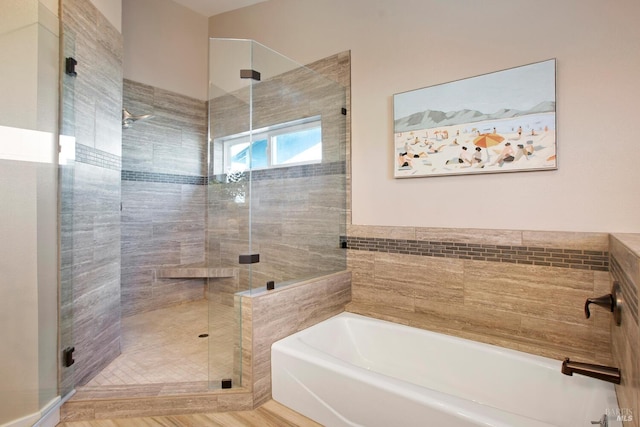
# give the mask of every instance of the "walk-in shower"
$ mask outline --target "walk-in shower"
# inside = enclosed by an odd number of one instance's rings
[[[78,390],[75,400],[101,397],[170,395],[242,387],[242,334],[239,295],[276,287],[346,269],[346,253],[340,242],[346,231],[346,88],[312,68],[338,67],[332,61],[302,66],[251,40],[210,39],[209,96],[201,101],[125,78],[122,103],[130,111],[153,115],[153,120],[140,120],[122,132],[121,156],[102,153],[82,141],[82,103],[87,86],[80,75],[66,78],[63,94],[68,119],[63,129],[76,137],[76,159],[61,179],[65,230],[63,234],[63,283],[73,304],[65,304],[64,317],[72,318],[67,347],[74,349],[75,364],[62,370],[65,384]],[[105,251],[86,252],[92,241]],[[68,32],[76,43],[80,35]],[[65,45],[73,53],[75,42]]]

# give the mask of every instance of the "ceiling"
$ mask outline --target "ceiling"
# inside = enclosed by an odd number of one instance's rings
[[[237,9],[259,3],[268,0],[172,0],[175,2],[187,7],[192,10],[202,15],[208,17],[232,10]]]

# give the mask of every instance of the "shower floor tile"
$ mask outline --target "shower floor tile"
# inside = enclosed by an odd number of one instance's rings
[[[122,335],[121,340],[122,354],[84,386],[89,388],[115,386],[206,382],[209,378],[209,360],[213,361],[211,369],[211,379],[216,380],[233,376],[233,342],[235,321],[233,308],[204,300],[200,300],[140,314],[122,319]],[[216,341],[209,356],[209,338],[200,338],[199,335],[209,333]],[[216,327],[214,331],[208,331],[209,318]],[[213,305],[209,313],[209,304]]]

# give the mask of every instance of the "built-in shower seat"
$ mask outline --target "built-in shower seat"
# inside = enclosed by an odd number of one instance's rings
[[[156,268],[156,278],[162,279],[171,278],[176,278],[187,279],[191,278],[195,279],[208,278],[230,278],[237,277],[238,273],[238,268],[210,268],[201,264],[187,264],[181,265],[166,267]]]

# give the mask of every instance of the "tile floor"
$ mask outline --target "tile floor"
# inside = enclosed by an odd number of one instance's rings
[[[233,377],[233,347],[235,320],[233,308],[205,300],[200,300],[140,314],[122,319],[122,354],[85,385],[85,388],[107,388],[111,386],[159,384],[169,384],[185,382],[205,382],[210,378],[216,380]],[[209,337],[200,339],[199,334],[209,333]],[[208,327],[209,322],[214,326]]]

